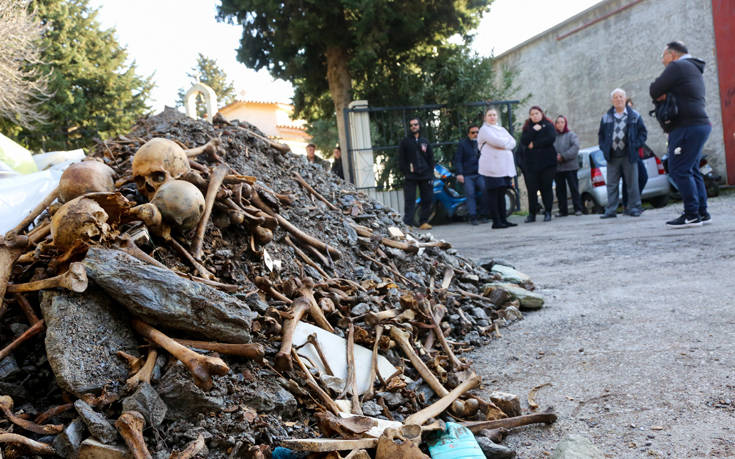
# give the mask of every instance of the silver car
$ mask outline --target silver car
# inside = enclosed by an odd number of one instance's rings
[[[583,208],[585,213],[601,213],[607,204],[606,169],[607,163],[602,152],[597,146],[581,149],[578,156],[579,164],[578,175],[579,191]],[[663,207],[668,203],[670,192],[670,186],[663,164],[650,148],[644,146],[642,150],[642,158],[648,174],[648,180],[641,194],[642,199],[650,202],[655,207]],[[622,203],[622,187],[619,183],[619,196]]]

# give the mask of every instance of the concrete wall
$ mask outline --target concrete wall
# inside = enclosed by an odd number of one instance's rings
[[[531,105],[540,105],[551,119],[561,113],[568,117],[570,128],[579,134],[582,147],[597,145],[597,132],[601,115],[611,106],[609,95],[614,88],[621,87],[633,98],[636,108],[644,117],[649,133],[649,146],[660,156],[666,151],[666,138],[654,118],[647,116],[652,105],[648,92],[649,84],[662,72],[661,53],[666,43],[675,40],[683,41],[693,56],[703,59],[707,63],[704,74],[707,93],[707,111],[713,126],[713,131],[704,149],[716,171],[726,177],[720,102],[717,74],[711,0],[606,0],[497,57],[496,66],[513,68],[519,73],[513,82],[520,88],[513,96],[522,99],[531,93],[527,102],[518,107],[518,119],[523,122]]]

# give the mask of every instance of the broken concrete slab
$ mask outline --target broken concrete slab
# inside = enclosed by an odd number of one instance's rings
[[[218,386],[208,392],[203,391],[195,385],[188,371],[181,362],[174,361],[167,369],[155,389],[168,408],[165,419],[175,420],[180,419],[191,419],[199,413],[220,412],[224,409],[225,404],[224,397],[218,394]]]
[[[154,326],[188,332],[205,338],[233,343],[250,343],[251,320],[256,316],[246,304],[231,295],[199,282],[189,280],[177,275],[173,271],[144,263],[122,251],[91,247],[88,252],[84,262],[88,275],[99,285],[137,317]]]
[[[531,281],[531,277],[513,268],[500,264],[494,264],[491,269],[491,273],[496,273],[500,275],[502,281],[507,282],[518,284]]]
[[[123,411],[136,411],[141,413],[146,421],[146,425],[156,427],[160,425],[165,418],[167,407],[165,403],[153,387],[148,382],[141,382],[138,386],[135,392],[129,396],[122,400],[122,405]]]
[[[108,444],[115,442],[118,437],[117,431],[104,415],[96,411],[84,401],[80,399],[74,402],[74,407],[77,412],[86,426],[91,435],[103,443]]]
[[[73,458],[77,457],[78,452],[82,442],[85,431],[85,425],[81,418],[77,417],[63,429],[63,431],[54,438],[52,445],[60,457]]]
[[[115,355],[116,351],[135,349],[139,343],[130,327],[127,313],[118,306],[102,291],[91,286],[83,295],[64,291],[46,291],[42,293],[41,309],[46,325],[45,347],[49,364],[60,387],[78,397],[85,393],[99,391],[104,386],[113,383],[112,387],[107,387],[113,392],[123,385],[128,375],[128,369],[124,361]]]
[[[510,417],[520,416],[522,414],[521,409],[520,399],[517,395],[499,391],[495,391],[490,394],[490,400],[502,410],[506,414]]]
[[[91,438],[82,441],[79,451],[78,459],[133,459],[132,455],[126,447],[118,444],[108,445],[97,441]]]
[[[485,296],[486,296],[494,290],[497,289],[503,289],[520,302],[520,310],[535,310],[543,308],[544,301],[543,297],[537,293],[525,289],[515,284],[500,282],[492,282],[487,284],[483,287]]]
[[[272,378],[260,381],[256,384],[249,385],[243,394],[242,399],[245,404],[259,413],[275,411],[283,416],[290,415],[296,412],[298,404],[294,396],[288,391],[281,386],[277,379]]]
[[[578,434],[570,434],[563,439],[556,447],[552,454],[551,459],[604,459],[605,455],[597,448],[592,443],[588,438]]]

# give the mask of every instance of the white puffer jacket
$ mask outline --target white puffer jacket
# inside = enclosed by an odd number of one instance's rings
[[[516,176],[516,169],[512,150],[516,145],[515,139],[501,126],[484,123],[480,129],[478,137],[478,142],[481,154],[479,159],[478,170],[480,175],[492,177],[512,177]]]

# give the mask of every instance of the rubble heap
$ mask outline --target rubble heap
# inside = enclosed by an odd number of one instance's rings
[[[541,307],[530,280],[506,266],[478,266],[428,234],[414,235],[401,222],[400,215],[266,137],[251,124],[215,118],[213,124],[190,119],[171,109],[140,121],[128,135],[100,143],[91,158],[67,169],[57,189],[0,242],[0,298],[4,297],[0,341],[10,344],[0,351],[0,407],[5,413],[0,438],[7,458],[31,454],[56,454],[66,457],[220,457],[294,457],[294,449],[341,457],[336,451],[351,451],[350,457],[423,457],[422,432],[447,431],[439,419],[461,421],[475,433],[484,428],[512,427],[531,422],[554,422],[554,414],[521,416],[518,397],[497,392],[488,401],[469,393],[481,383],[462,354],[499,334],[498,328],[521,317],[520,309]]]

